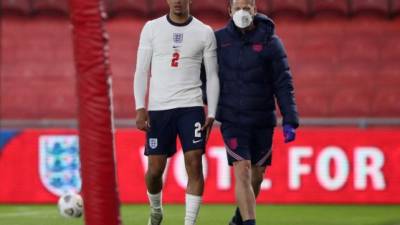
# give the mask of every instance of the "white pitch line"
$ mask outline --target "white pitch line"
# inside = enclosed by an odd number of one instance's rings
[[[0,213],[0,218],[9,217],[26,216],[33,216],[42,215],[46,217],[50,216],[49,215],[49,212],[52,212],[48,210],[41,210],[39,211],[30,211],[20,212],[4,213]]]

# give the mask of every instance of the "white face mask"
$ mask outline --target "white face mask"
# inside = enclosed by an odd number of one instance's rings
[[[233,20],[236,26],[243,29],[244,28],[249,27],[253,20],[253,16],[247,11],[242,9],[237,11],[233,14]]]

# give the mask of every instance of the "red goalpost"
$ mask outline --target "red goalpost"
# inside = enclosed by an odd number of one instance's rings
[[[73,29],[73,34],[75,65],[77,74],[77,88],[79,100],[79,137],[81,164],[82,188],[82,194],[84,201],[84,216],[86,225],[121,225],[119,208],[120,204],[117,187],[115,164],[114,139],[114,132],[112,120],[111,77],[111,72],[108,57],[107,38],[107,34],[104,27],[104,22],[105,14],[101,0],[70,0],[71,18]]]

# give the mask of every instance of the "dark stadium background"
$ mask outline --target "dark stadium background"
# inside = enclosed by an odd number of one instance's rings
[[[346,1],[315,0],[281,1],[258,0],[258,11],[271,16],[277,24],[277,31],[284,41],[287,49],[294,76],[297,99],[301,116],[305,121],[315,118],[322,123],[336,119],[350,118],[354,125],[375,120],[360,121],[361,118],[385,119],[390,117],[397,125],[400,112],[400,105],[398,99],[400,95],[400,67],[399,18],[400,2],[393,0],[353,0],[348,7]],[[24,127],[29,125],[46,126],[64,122],[68,125],[76,118],[77,109],[71,28],[68,18],[68,5],[66,0],[2,0],[2,24],[1,48],[2,57],[1,76],[1,114],[3,125],[20,125]],[[105,6],[110,15],[106,25],[110,38],[110,53],[113,76],[115,115],[120,124],[131,123],[135,115],[132,94],[133,73],[136,60],[136,49],[141,28],[146,20],[165,14],[167,7],[164,0],[135,0],[105,0]],[[215,29],[222,28],[227,18],[227,3],[221,0],[207,1],[195,1],[193,5],[193,15],[203,20]],[[327,117],[330,120],[319,120]]]

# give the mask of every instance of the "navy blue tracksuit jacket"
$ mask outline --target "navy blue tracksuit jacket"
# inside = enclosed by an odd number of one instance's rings
[[[216,32],[218,51],[219,75],[221,89],[217,112],[216,119],[222,123],[227,122],[235,124],[239,126],[254,127],[272,127],[276,126],[275,99],[276,99],[283,118],[283,124],[289,124],[296,128],[299,126],[298,115],[294,95],[294,89],[291,75],[285,50],[281,41],[278,36],[274,33],[274,23],[266,16],[261,14],[257,14],[254,19],[255,29],[244,34],[241,33],[231,19],[226,27]]]

